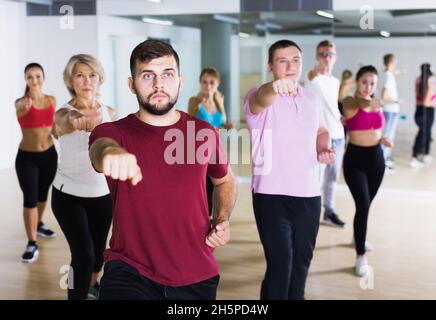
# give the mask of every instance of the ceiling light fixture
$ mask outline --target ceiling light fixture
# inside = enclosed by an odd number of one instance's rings
[[[325,11],[319,10],[317,10],[316,13],[318,15],[326,18],[333,19],[334,19],[334,15],[331,13]]]
[[[232,17],[227,16],[218,14],[214,14],[213,17],[214,19],[218,21],[225,22],[233,24],[235,24],[239,25],[240,22],[239,19]]]
[[[142,20],[143,22],[148,23],[162,25],[169,26],[174,24],[174,22],[169,20],[162,20],[153,18],[149,18],[143,17]]]
[[[390,32],[383,30],[379,32],[381,36],[385,37],[387,38],[391,36]]]

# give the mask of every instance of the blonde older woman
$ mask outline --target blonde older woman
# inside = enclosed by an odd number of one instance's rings
[[[68,242],[71,253],[71,266],[69,278],[74,284],[68,288],[68,299],[86,299],[88,296],[98,298],[98,284],[97,280],[103,264],[103,255],[112,218],[112,206],[109,192],[104,175],[95,172],[88,156],[88,141],[91,131],[100,123],[114,121],[114,110],[98,101],[100,85],[104,82],[104,71],[99,61],[90,55],[80,54],[71,57],[64,71],[64,83],[73,98],[55,113],[55,126],[60,144],[60,161],[53,185],[52,200],[52,208],[55,216]]]

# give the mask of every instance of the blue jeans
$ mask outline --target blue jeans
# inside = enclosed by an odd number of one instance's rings
[[[399,113],[395,112],[384,112],[384,116],[386,120],[386,124],[385,125],[383,135],[393,143],[398,122],[399,117]],[[385,161],[386,160],[391,160],[392,152],[392,148],[388,148],[384,146],[382,146]]]
[[[322,187],[322,200],[324,209],[330,214],[334,212],[335,208],[335,192],[340,173],[344,153],[345,145],[345,139],[331,139],[331,147],[336,149],[335,162],[331,164],[325,165],[320,165],[320,180]]]

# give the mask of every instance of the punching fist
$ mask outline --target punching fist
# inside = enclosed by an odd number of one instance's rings
[[[282,95],[295,96],[296,94],[296,87],[294,81],[290,79],[280,79],[272,82],[272,87],[275,93]]]
[[[329,148],[325,150],[322,150],[324,151],[318,153],[317,158],[318,158],[318,162],[324,164],[331,164],[335,162],[335,149],[333,148]]]
[[[136,157],[132,154],[129,153],[124,150],[116,148],[113,149],[109,147],[109,151],[104,154],[102,161],[102,170],[105,175],[109,176],[113,179],[117,179],[123,181],[129,180],[134,186],[142,180],[142,175],[141,170],[137,163]]]
[[[81,110],[80,112],[75,110],[70,111],[68,115],[68,120],[74,129],[74,130],[78,130],[90,132],[98,125],[100,124],[102,120],[101,109],[92,109],[90,110]]]

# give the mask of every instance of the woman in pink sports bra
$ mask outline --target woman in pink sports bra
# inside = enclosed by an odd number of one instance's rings
[[[385,163],[381,144],[387,147],[392,147],[392,143],[383,136],[382,131],[385,121],[380,102],[373,97],[377,85],[378,71],[372,66],[363,66],[356,75],[356,92],[354,97],[348,97],[343,101],[345,123],[349,136],[349,142],[344,157],[343,163],[344,177],[355,202],[356,211],[353,224],[354,230],[353,243],[357,254],[355,271],[358,276],[365,276],[369,271],[367,259],[365,253],[371,250],[371,246],[366,241],[368,217],[370,206],[381,184],[385,169]]]
[[[430,69],[430,64],[425,63],[421,65],[421,74],[416,81],[416,105],[417,105],[414,118],[419,129],[413,146],[412,158],[409,164],[412,168],[422,167],[425,163],[429,163],[433,160],[430,154],[431,132],[434,121],[434,110],[436,103],[436,79]]]

